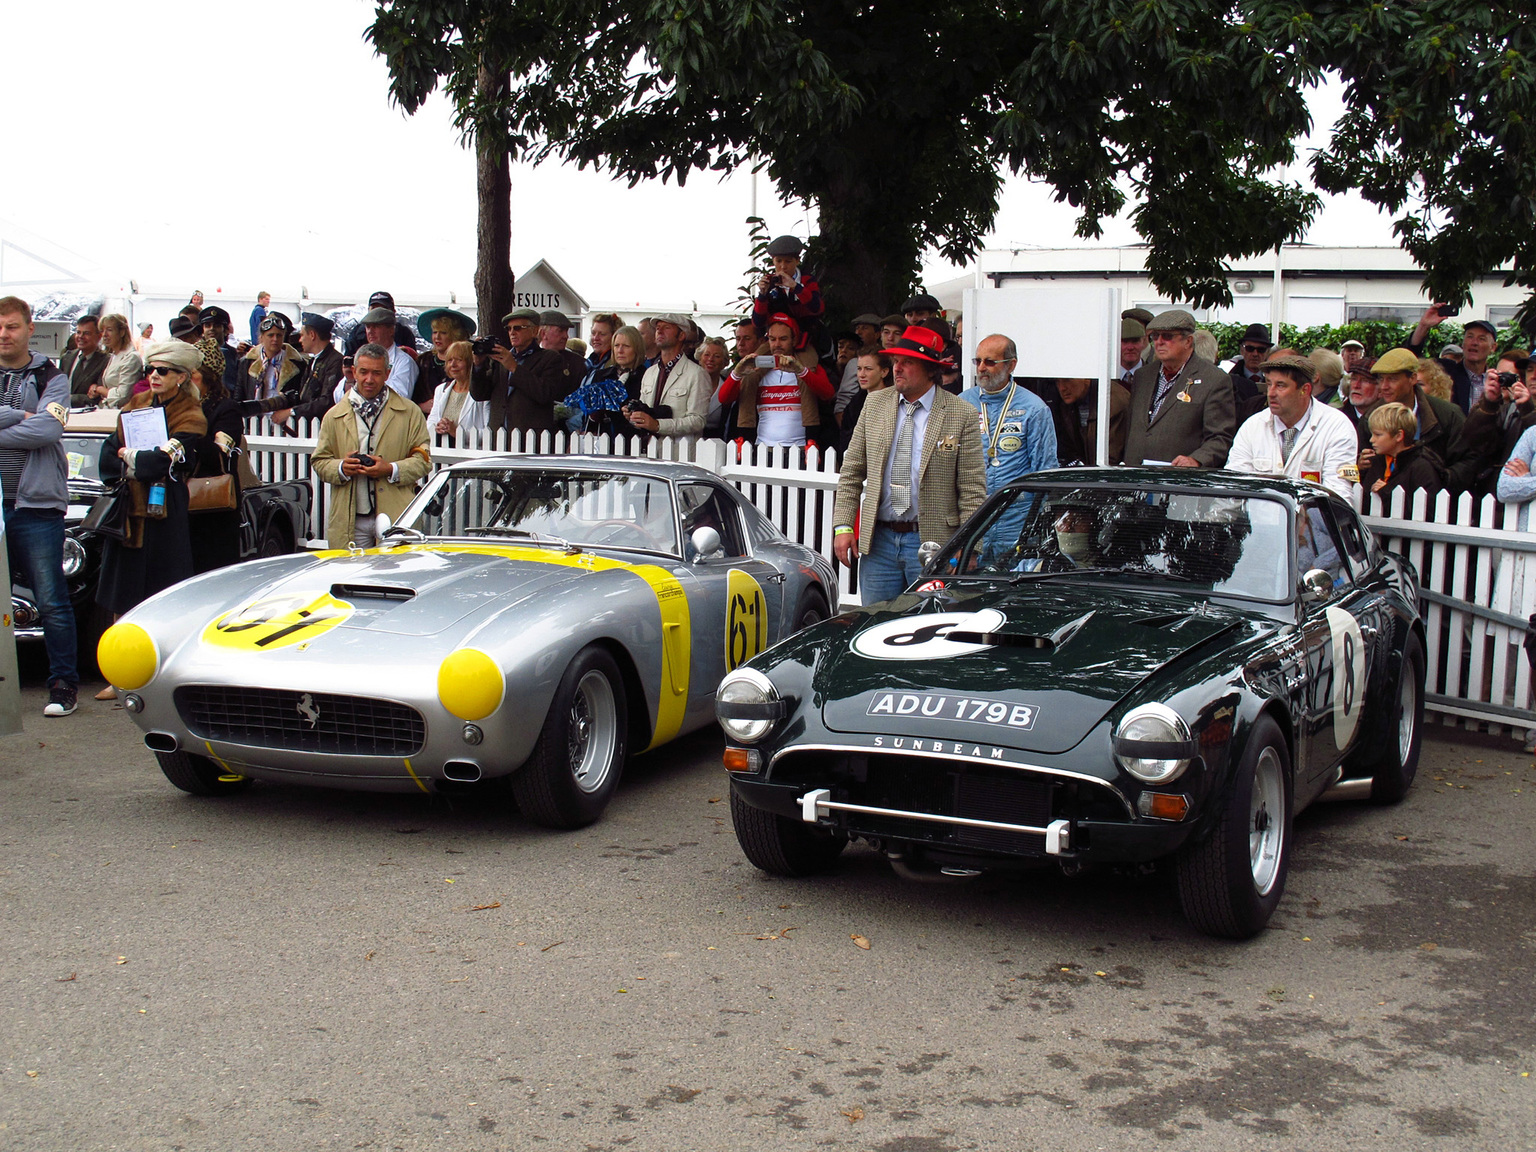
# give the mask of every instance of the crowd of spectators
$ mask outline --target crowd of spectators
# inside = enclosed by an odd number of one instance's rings
[[[556,310],[515,309],[485,331],[466,313],[444,306],[423,311],[413,332],[382,290],[344,337],[330,317],[304,312],[296,324],[261,292],[241,340],[228,313],[194,295],[158,344],[117,314],[81,317],[59,366],[25,351],[31,311],[17,298],[0,299],[0,469],[14,566],[40,591],[57,715],[72,710],[78,674],[48,568],[66,495],[37,461],[60,451],[37,414],[83,407],[175,406],[180,430],[154,460],[110,440],[102,473],[128,477],[139,499],[168,484],[170,510],[111,552],[101,588],[108,611],[119,612],[176,578],[234,561],[234,511],[221,507],[226,522],[187,507],[186,480],[237,473],[243,419],[258,412],[294,434],[301,420],[320,421],[314,468],[333,490],[326,533],[331,546],[368,545],[379,512],[396,513],[429,467],[432,447],[466,431],[503,429],[627,436],[713,437],[779,449],[836,448],[842,461],[835,548],[843,560],[861,555],[865,588],[895,587],[911,575],[919,539],[941,539],[999,485],[1042,468],[1097,464],[1100,420],[1107,422],[1107,463],[1242,470],[1313,479],[1348,497],[1419,488],[1529,502],[1536,459],[1536,360],[1523,348],[1498,348],[1494,326],[1476,319],[1434,358],[1423,351],[1448,308],[1428,308],[1408,344],[1373,357],[1359,340],[1303,355],[1274,345],[1264,325],[1249,326],[1230,369],[1219,364],[1214,340],[1187,311],[1131,309],[1122,316],[1118,375],[1108,383],[1107,413],[1098,379],[1021,376],[1017,333],[982,334],[972,360],[974,385],[963,389],[959,335],[933,296],[919,292],[890,314],[859,313],[843,331],[830,328],[819,283],[801,264],[801,241],[786,235],[774,240],[751,307],[727,338],[705,334],[687,314],[659,314],[629,326],[613,313],[590,317],[588,344],[573,339],[571,318]]]

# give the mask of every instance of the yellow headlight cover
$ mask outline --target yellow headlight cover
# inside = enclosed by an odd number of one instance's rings
[[[135,623],[119,622],[109,627],[103,634],[98,644],[98,665],[105,679],[114,686],[128,690],[139,689],[152,680],[158,671],[159,655],[154,641],[143,627]]]
[[[485,652],[472,648],[463,648],[455,651],[443,660],[439,668],[437,685],[439,699],[448,712],[466,721],[480,720],[497,710],[503,701],[505,692],[505,678],[498,664]]]

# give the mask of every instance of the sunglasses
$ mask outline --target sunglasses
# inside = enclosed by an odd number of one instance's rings
[[[1003,364],[1012,362],[1013,358],[999,359],[974,357],[971,362],[975,367],[985,366],[989,368]]]
[[[156,376],[163,377],[173,374],[183,374],[184,370],[174,367],[162,365],[152,365],[147,368],[147,374]]]
[[[1258,354],[1268,351],[1268,346],[1243,345],[1241,349],[1243,353],[1247,354],[1249,353]]]

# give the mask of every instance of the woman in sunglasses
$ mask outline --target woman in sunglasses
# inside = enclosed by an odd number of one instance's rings
[[[155,593],[194,574],[185,479],[208,427],[193,375],[202,365],[202,352],[178,340],[149,345],[144,352],[151,389],[131,397],[124,406],[116,431],[103,442],[98,473],[105,485],[127,480],[128,506],[125,540],[105,539],[96,598],[104,610],[118,616]],[[124,420],[136,412],[154,409],[163,415],[166,439],[158,445],[133,451],[125,447]],[[115,690],[109,686],[97,699],[116,699]]]

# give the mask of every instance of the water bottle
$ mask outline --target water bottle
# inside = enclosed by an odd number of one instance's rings
[[[166,482],[160,481],[151,485],[148,492],[146,503],[146,515],[151,518],[164,518],[166,514]]]

